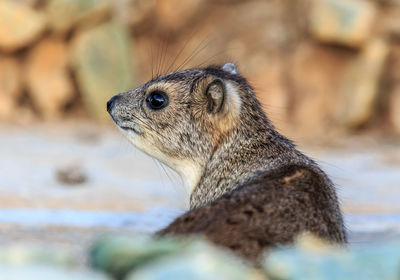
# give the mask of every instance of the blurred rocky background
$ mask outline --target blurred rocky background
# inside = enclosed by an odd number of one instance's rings
[[[400,134],[400,0],[217,0],[114,0],[0,0],[0,121],[16,123],[26,123],[73,118],[106,120],[105,102],[111,95],[134,88],[154,76],[178,69],[232,61],[237,63],[239,70],[253,85],[268,115],[280,130],[292,136],[333,138],[348,134],[370,131],[392,135]]]
[[[400,0],[0,0],[0,276],[2,280],[39,279],[157,279],[169,272],[167,279],[267,279],[317,279],[399,279],[400,217]],[[264,258],[262,273],[234,260],[232,265],[226,265],[227,255],[201,242],[185,247],[171,241],[140,239],[138,233],[148,236],[166,225],[188,208],[188,196],[175,173],[135,149],[111,125],[105,109],[106,101],[115,94],[132,89],[155,76],[180,69],[224,63],[228,61],[236,62],[239,71],[252,84],[267,114],[279,130],[299,144],[299,148],[318,161],[336,184],[349,234],[349,250],[338,249],[314,240],[305,243],[313,245],[279,249]],[[110,234],[110,238],[94,242],[102,234]],[[127,234],[129,238],[119,238],[117,234]],[[106,273],[93,272],[93,267]]]

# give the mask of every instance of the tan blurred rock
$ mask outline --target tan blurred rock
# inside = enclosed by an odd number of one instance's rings
[[[396,132],[400,134],[400,43],[390,45],[390,54],[388,60],[388,67],[385,71],[384,81],[385,89],[389,92],[385,92],[385,96],[388,96],[388,100],[389,118],[393,128]]]
[[[1,55],[0,58],[0,119],[11,119],[15,115],[15,111],[17,106],[17,101],[20,96],[21,92],[21,71],[20,66],[18,62],[15,58]]]
[[[284,85],[285,80],[282,60],[278,57],[268,56],[262,53],[258,53],[248,57],[247,66],[245,75],[249,77],[255,90],[255,92],[261,103],[264,110],[271,121],[280,128],[288,121],[287,117],[288,109],[288,95]],[[241,69],[239,64],[239,66],[239,72]]]
[[[311,34],[317,39],[324,42],[341,44],[352,47],[359,47],[363,45],[370,36],[371,32],[377,12],[376,8],[372,1],[356,0],[313,0],[309,21],[309,26]]]
[[[39,110],[41,115],[46,118],[53,118],[61,115],[63,107],[73,98],[73,87],[67,70],[68,54],[67,48],[63,41],[55,38],[48,38],[43,40],[30,51],[26,65],[26,79],[30,95],[35,105]]]
[[[187,0],[183,1],[179,0],[157,0],[156,11],[156,18],[159,23],[159,27],[162,29],[168,29],[174,31],[178,30],[186,25],[197,16],[198,16],[200,11],[204,7],[206,7],[205,1],[201,0]]]
[[[108,0],[49,0],[46,9],[49,16],[49,22],[51,29],[57,32],[65,32],[79,24],[93,24],[100,21],[108,16],[112,9],[112,1]]]
[[[375,39],[368,43],[356,59],[352,62],[343,79],[341,87],[341,92],[343,104],[339,112],[339,121],[348,127],[352,128],[360,126],[367,122],[373,115],[379,92],[379,84],[384,68],[389,51],[387,44],[382,39]]]
[[[400,134],[400,82],[399,85],[397,87],[396,91],[393,92],[390,98],[390,116],[391,122],[396,132]]]
[[[342,76],[352,59],[352,55],[345,51],[314,44],[304,43],[299,46],[294,55],[291,77],[293,85],[293,90],[291,102],[293,111],[292,113],[293,125],[302,135],[323,135],[333,131],[334,125],[335,109],[341,104],[338,104],[338,96],[339,84]]]
[[[124,24],[131,25],[135,27],[139,25],[148,24],[154,23],[154,19],[152,15],[155,9],[156,5],[156,0],[145,0],[147,1],[139,0],[115,0],[114,3],[114,9],[116,17],[119,20]]]
[[[118,93],[132,89],[134,79],[136,78],[133,74],[131,54],[131,46],[127,31],[120,25],[113,23],[105,23],[91,29],[82,31],[73,41],[72,50],[72,63],[76,76],[79,88],[88,109],[94,116],[100,119],[108,119],[106,108],[106,102],[112,96]]]
[[[20,4],[27,5],[33,7],[39,4],[43,0],[11,0],[14,2]]]
[[[2,0],[0,3],[0,49],[7,51],[14,51],[27,45],[37,38],[44,30],[46,26],[46,18],[42,13],[33,9],[26,5],[21,4],[8,0]]]
[[[382,9],[382,10],[380,14],[380,21],[378,27],[384,30],[380,30],[381,33],[385,35],[389,35],[395,38],[400,38],[400,0],[399,2],[399,6],[395,8],[394,7],[390,7],[386,9]]]

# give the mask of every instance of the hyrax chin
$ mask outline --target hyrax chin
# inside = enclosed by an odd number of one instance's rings
[[[306,231],[333,242],[344,243],[346,239],[342,216],[333,184],[315,162],[297,150],[289,140],[277,132],[265,115],[248,82],[238,73],[234,64],[228,63],[220,67],[212,67],[183,70],[158,77],[135,89],[115,96],[108,101],[107,109],[113,120],[133,145],[177,171],[183,179],[186,187],[190,193],[190,211],[178,218],[158,234],[178,235],[201,234],[216,244],[228,248],[251,261],[258,261],[264,249],[278,244],[291,243],[298,234]]]

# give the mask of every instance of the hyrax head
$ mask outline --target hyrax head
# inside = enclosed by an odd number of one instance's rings
[[[251,90],[245,79],[238,75],[234,64],[228,63],[223,66],[184,70],[161,76],[133,90],[115,96],[108,101],[107,109],[113,120],[134,146],[169,166],[180,174],[191,191],[196,184],[207,161],[217,147],[237,126],[240,122],[244,103],[248,103],[247,96]]]

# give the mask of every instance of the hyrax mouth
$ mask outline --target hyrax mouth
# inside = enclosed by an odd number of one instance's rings
[[[111,117],[118,127],[124,131],[132,131],[137,134],[143,134],[143,132],[140,126],[134,121],[133,122],[133,117],[121,116],[113,114],[115,113],[110,113]]]
[[[121,129],[125,131],[132,131],[137,134],[143,134],[143,132],[139,126],[140,125],[136,125],[138,124],[132,122],[128,124],[126,123],[118,124],[120,123],[116,122],[117,126]]]
[[[137,134],[143,134],[143,132],[139,125],[133,121],[134,117],[130,115],[123,114],[116,112],[115,108],[116,106],[115,102],[120,96],[121,95],[117,95],[113,97],[107,102],[107,110],[112,119],[119,128],[124,131],[132,131]]]

